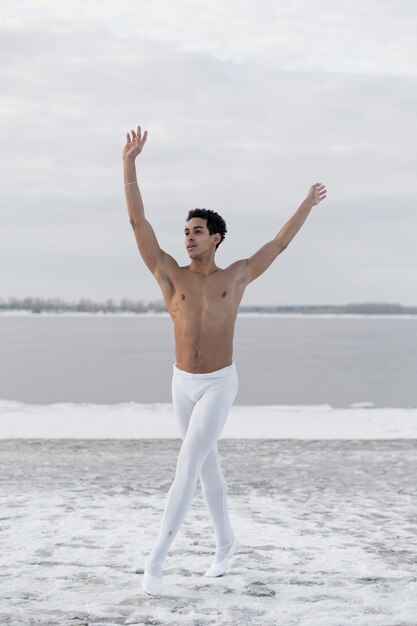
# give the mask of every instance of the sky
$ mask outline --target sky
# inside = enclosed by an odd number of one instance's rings
[[[240,258],[246,258],[277,234],[301,203],[314,182],[324,182],[329,193],[325,201],[313,208],[296,237],[265,273],[247,287],[242,304],[299,305],[390,302],[417,307],[417,40],[417,4],[412,0],[282,0],[238,0],[203,2],[187,0],[111,1],[3,0],[0,11],[0,182],[0,298],[33,296],[99,300],[126,297],[145,301],[161,299],[159,287],[139,256],[125,206],[121,155],[127,132],[139,124],[148,131],[148,140],[136,164],[147,217],[152,224],[161,246],[184,266],[189,262],[182,234],[188,209],[200,207],[214,209],[226,220],[228,232],[215,257],[221,268]]]

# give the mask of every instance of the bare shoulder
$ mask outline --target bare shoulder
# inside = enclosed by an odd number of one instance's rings
[[[164,265],[167,270],[177,271],[181,269],[176,259],[169,254],[165,252],[164,253],[163,257],[164,263]]]
[[[238,283],[245,283],[247,279],[248,271],[248,259],[242,259],[234,262],[227,267],[223,270],[230,276],[230,278]]]
[[[248,259],[243,259],[235,261],[224,269],[233,273],[238,273],[244,270],[247,264]]]

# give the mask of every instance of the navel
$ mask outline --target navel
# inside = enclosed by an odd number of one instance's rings
[[[225,296],[226,298],[227,292],[227,291],[224,291],[222,294],[223,299]]]
[[[185,300],[185,294],[182,294],[181,298],[182,296],[182,300]]]

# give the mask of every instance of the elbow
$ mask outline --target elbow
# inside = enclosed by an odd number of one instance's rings
[[[279,250],[278,254],[287,248],[288,244],[290,243],[289,241],[284,239],[283,236],[278,235],[275,239],[275,241],[278,245]]]
[[[129,222],[134,230],[139,226],[142,220],[139,219],[133,216],[129,216]]]
[[[134,234],[136,234],[137,228],[137,224],[136,220],[132,219],[129,220],[129,221],[132,228]]]

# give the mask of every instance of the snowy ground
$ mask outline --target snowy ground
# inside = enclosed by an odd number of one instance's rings
[[[173,478],[180,439],[4,439],[0,441],[1,515],[0,624],[13,626],[44,625],[62,626],[134,624],[180,625],[341,626],[415,626],[417,622],[417,439],[343,440],[225,439],[218,441],[223,468],[228,483],[231,522],[243,545],[224,576],[213,580],[203,576],[214,552],[213,533],[198,484],[196,496],[169,553],[164,572],[165,593],[160,599],[147,596],[140,587],[144,557],[156,537],[167,491]]]
[[[112,404],[72,403],[54,403],[46,405],[38,405],[0,399],[0,439],[26,438],[35,439],[113,439],[178,438],[178,428],[171,403],[140,404],[133,402]],[[334,408],[330,405],[289,405],[233,406],[220,438],[307,439],[398,439],[417,438],[417,408],[376,408],[368,403],[359,403],[346,408]]]

